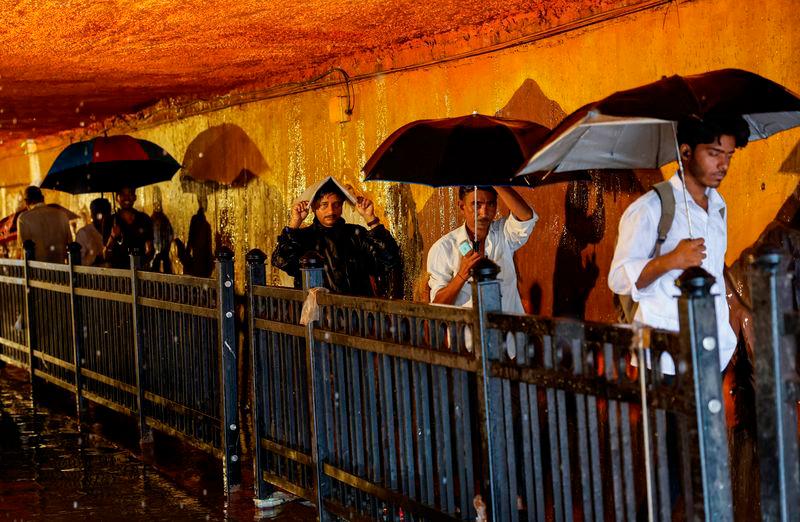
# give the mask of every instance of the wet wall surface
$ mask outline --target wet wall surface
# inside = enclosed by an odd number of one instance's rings
[[[149,520],[315,520],[314,511],[297,501],[272,510],[254,510],[249,488],[243,489],[226,505],[221,486],[221,477],[202,455],[189,451],[183,452],[167,441],[156,440],[156,466],[144,464],[125,446],[135,431],[119,425],[107,426],[95,422],[80,432],[75,419],[67,414],[68,398],[44,397],[45,406],[32,404],[26,372],[8,366],[0,370],[0,520]],[[97,434],[110,431],[128,431],[114,441]],[[159,453],[169,453],[169,457],[159,457]],[[44,394],[53,390],[44,389],[38,393]]]

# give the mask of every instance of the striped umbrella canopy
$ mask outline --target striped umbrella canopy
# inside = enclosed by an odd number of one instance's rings
[[[137,139],[127,135],[99,137],[69,145],[57,157],[40,187],[75,194],[106,192],[117,192],[125,187],[134,188],[170,180],[181,165],[161,147],[147,140]]]

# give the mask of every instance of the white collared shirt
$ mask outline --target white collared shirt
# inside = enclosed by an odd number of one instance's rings
[[[639,304],[634,320],[653,327],[675,331],[679,331],[679,322],[677,297],[681,294],[674,281],[681,275],[682,270],[670,270],[644,289],[638,289],[635,284],[644,268],[651,260],[650,255],[657,239],[657,228],[661,213],[660,199],[654,191],[650,191],[628,206],[619,223],[619,235],[608,278],[609,287],[616,294],[631,295],[633,300]],[[715,189],[708,189],[708,212],[687,195],[688,204],[694,238],[705,239],[706,257],[700,265],[717,280],[710,290],[714,294],[719,344],[720,369],[724,369],[733,355],[737,343],[737,339],[729,322],[729,310],[726,298],[723,272],[727,245],[726,203]],[[679,241],[690,237],[681,181],[677,173],[669,181],[672,186],[676,204],[674,219],[665,241],[661,248],[661,256],[675,249]],[[662,372],[674,375],[674,366],[670,361],[662,362]]]
[[[499,276],[502,301],[502,311],[507,312],[524,313],[517,285],[517,279],[513,256],[515,251],[526,243],[538,219],[534,211],[532,217],[525,221],[519,221],[511,214],[507,217],[492,222],[487,235],[485,247],[485,255],[500,266]],[[459,246],[464,240],[472,244],[464,224],[444,236],[434,243],[429,251],[427,259],[427,270],[429,274],[430,297],[432,302],[438,292],[456,276],[462,257]],[[454,306],[472,307],[472,292],[470,284],[465,283],[457,295]]]

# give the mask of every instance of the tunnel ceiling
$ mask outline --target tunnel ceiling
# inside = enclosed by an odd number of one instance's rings
[[[214,97],[232,92],[245,92],[307,80],[333,67],[343,67],[351,76],[425,62],[507,42],[517,38],[641,0],[403,0],[389,1],[366,0],[244,1],[186,0],[179,2],[164,0],[0,0],[0,139],[4,150],[19,140],[90,128],[101,128],[103,120],[116,115],[133,114],[153,106]]]

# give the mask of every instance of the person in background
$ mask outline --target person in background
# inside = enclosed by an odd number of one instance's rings
[[[64,210],[58,207],[44,205],[44,197],[40,188],[35,186],[29,186],[24,191],[23,197],[26,209],[19,217],[17,223],[17,242],[21,253],[24,241],[31,240],[35,245],[35,260],[53,263],[64,263],[66,258],[67,246],[72,240],[72,232],[67,215]]]
[[[154,254],[153,239],[153,222],[144,212],[137,211],[133,206],[136,200],[135,188],[124,187],[116,195],[116,199],[119,209],[111,218],[111,231],[104,250],[104,259],[114,268],[128,268],[130,264],[129,251],[134,248],[142,250],[143,260],[143,266],[148,266]]]
[[[178,250],[183,266],[183,274],[199,277],[209,277],[212,273],[214,268],[212,228],[205,216],[205,209],[207,205],[207,199],[205,195],[198,195],[198,211],[191,217],[185,249],[181,243]]]
[[[76,234],[75,241],[81,245],[81,264],[85,266],[98,265],[102,264],[104,244],[102,234],[104,224],[111,218],[111,204],[106,198],[96,198],[90,204],[91,222],[83,226]]]
[[[170,221],[163,210],[161,191],[158,187],[154,187],[154,210],[151,216],[153,227],[153,242],[154,252],[151,267],[151,271],[170,274],[173,273],[170,257],[170,250],[174,236],[173,228]]]

